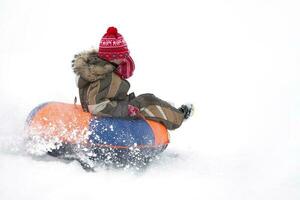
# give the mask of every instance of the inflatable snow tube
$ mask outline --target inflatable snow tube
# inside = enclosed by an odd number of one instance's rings
[[[56,102],[49,102],[40,105],[32,110],[26,121],[26,133],[28,138],[41,137],[45,140],[50,140],[69,145],[79,145],[84,148],[103,149],[111,149],[126,152],[130,149],[137,148],[145,153],[145,154],[154,155],[163,151],[169,143],[169,135],[167,129],[161,124],[157,122],[143,119],[119,118],[101,118],[93,116],[89,113],[83,111],[80,105],[71,104]]]

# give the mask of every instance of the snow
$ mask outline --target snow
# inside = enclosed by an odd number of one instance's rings
[[[290,0],[282,1],[239,1],[235,0],[227,1],[216,0],[208,1],[122,1],[66,1],[2,0],[0,4],[0,122],[0,199],[6,200],[25,199],[35,200],[46,199],[133,199],[137,198],[150,199],[251,199],[267,200],[286,199],[293,200],[300,199],[300,92],[300,47],[299,2]],[[171,143],[165,152],[151,163],[147,169],[139,170],[130,168],[118,169],[97,168],[95,173],[86,173],[77,162],[67,162],[48,157],[43,158],[29,156],[24,150],[23,139],[24,135],[23,126],[27,115],[34,106],[47,101],[58,101],[72,103],[77,92],[71,67],[72,54],[97,45],[109,25],[115,25],[124,36],[136,65],[135,75],[130,80],[131,90],[137,94],[152,92],[162,99],[173,102],[178,106],[187,102],[195,104],[195,113],[180,129],[170,132]]]

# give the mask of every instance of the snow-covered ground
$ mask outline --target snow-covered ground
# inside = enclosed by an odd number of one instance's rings
[[[282,199],[295,200],[300,198],[300,44],[299,1],[284,0],[280,1],[266,0],[241,1],[237,0],[187,1],[124,1],[120,0],[110,1],[65,1],[1,0],[0,5],[0,138],[0,200],[83,199],[223,199],[233,200],[248,199],[271,200]],[[47,101],[55,101],[72,102],[77,92],[71,66],[72,54],[97,45],[109,25],[116,25],[126,40],[136,63],[135,75],[129,79],[131,83],[131,90],[138,94],[150,92],[179,106],[183,103],[192,102],[196,107],[196,114],[179,129],[171,132],[171,143],[166,151],[145,170],[141,171],[132,169],[116,170],[97,168],[96,173],[86,173],[77,162],[63,162],[48,157],[43,159],[30,157],[23,150],[23,127],[26,116],[35,105]]]

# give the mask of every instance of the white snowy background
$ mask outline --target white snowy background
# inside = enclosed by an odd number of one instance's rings
[[[10,200],[111,199],[178,199],[279,200],[284,199],[293,200],[300,199],[300,36],[300,2],[288,0],[255,0],[165,1],[161,0],[141,1],[121,0],[109,1],[95,0],[73,1],[51,0],[0,0],[0,200]],[[179,129],[171,132],[171,143],[166,151],[143,172],[132,170],[111,170],[99,169],[94,173],[86,173],[77,162],[66,163],[53,159],[38,160],[24,154],[22,145],[24,120],[31,109],[42,102],[51,101],[72,102],[77,91],[71,66],[73,55],[82,50],[97,46],[107,27],[112,25],[116,26],[127,42],[136,63],[136,70],[134,76],[130,78],[131,90],[138,94],[150,92],[179,106],[183,103],[192,102],[196,107],[196,114]]]

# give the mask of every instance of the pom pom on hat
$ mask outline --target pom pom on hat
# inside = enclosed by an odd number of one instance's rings
[[[107,34],[110,34],[117,35],[118,31],[117,28],[113,27],[109,27],[107,30]]]

